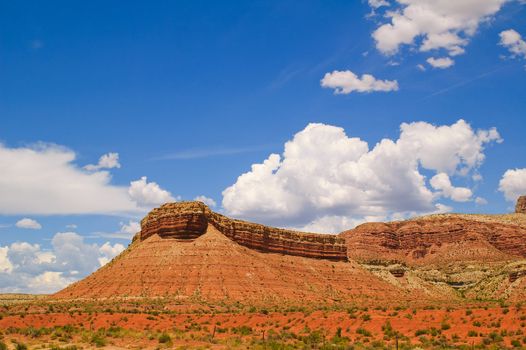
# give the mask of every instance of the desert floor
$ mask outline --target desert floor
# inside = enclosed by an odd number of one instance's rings
[[[435,305],[412,307],[408,306],[364,307],[337,305],[318,306],[255,308],[238,304],[217,306],[205,305],[173,305],[162,300],[137,300],[96,302],[92,301],[50,301],[43,297],[12,295],[0,297],[0,350],[4,344],[8,349],[81,349],[103,348],[112,349],[202,348],[221,349],[395,349],[397,342],[400,349],[429,348],[490,349],[513,348],[526,348],[526,304],[473,303],[469,305],[445,306]]]

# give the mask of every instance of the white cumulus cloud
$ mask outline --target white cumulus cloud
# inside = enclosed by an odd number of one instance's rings
[[[345,216],[333,215],[326,215],[315,219],[311,222],[306,225],[292,228],[305,232],[339,233],[355,227],[363,223],[368,222],[374,222],[386,220],[386,216],[373,216],[365,217],[357,219]]]
[[[526,167],[521,169],[510,169],[505,172],[502,177],[499,183],[499,191],[503,192],[505,198],[509,201],[516,201],[518,197],[522,195],[526,195]]]
[[[40,229],[42,228],[41,224],[37,221],[33,219],[28,218],[24,218],[16,222],[15,226],[19,228],[30,229]]]
[[[108,242],[106,242],[99,248],[99,252],[102,256],[98,258],[100,266],[103,266],[110,261],[114,257],[121,253],[121,252],[125,250],[125,247],[121,244],[117,243],[117,244],[112,245]]]
[[[451,56],[463,54],[470,39],[477,31],[481,23],[490,20],[502,7],[507,0],[463,0],[459,1],[443,0],[396,0],[396,7],[385,12],[384,17],[386,21],[375,30],[372,35],[376,42],[376,48],[386,55],[391,55],[397,53],[402,45],[417,45],[420,51],[444,50]]]
[[[363,74],[360,78],[350,70],[345,71],[334,71],[326,74],[321,81],[321,86],[325,88],[333,88],[336,94],[349,94],[356,91],[357,92],[364,93],[381,91],[385,92],[398,90],[398,82],[395,80],[380,80],[369,74]]]
[[[426,60],[428,64],[435,68],[444,69],[448,68],[454,65],[454,61],[448,57],[439,58],[435,58],[431,57]]]
[[[140,223],[136,221],[131,220],[127,223],[122,223],[120,230],[120,233],[124,233],[129,238],[133,237],[136,233],[140,232],[141,228]]]
[[[64,288],[75,281],[75,278],[68,277],[64,277],[62,272],[52,271],[46,271],[28,280],[27,288],[33,293],[51,293],[55,292]]]
[[[51,250],[43,250],[39,244],[33,244],[26,242],[15,242],[8,246],[0,247],[0,293],[14,292],[37,293],[49,293],[54,292],[79,279],[91,273],[123,251],[125,247],[121,244],[112,244],[108,242],[101,245],[86,243],[83,237],[73,232],[64,232],[55,234],[51,242]]]
[[[452,199],[453,201],[462,202],[466,202],[472,199],[473,193],[469,188],[461,187],[456,187],[452,185],[450,178],[446,173],[439,173],[431,178],[430,183],[435,190],[440,191],[440,195],[444,197]]]
[[[30,147],[10,148],[0,144],[0,199],[0,214],[7,215],[30,214],[107,214],[137,211],[137,206],[129,197],[125,187],[110,185],[111,175],[106,171],[87,172],[74,164],[76,156],[73,151],[56,145],[40,144]]]
[[[207,197],[203,195],[201,195],[194,198],[195,201],[199,201],[202,202],[210,207],[214,207],[216,206],[216,202],[211,198]]]
[[[157,183],[153,182],[148,182],[146,176],[142,176],[139,180],[133,181],[130,184],[128,191],[129,196],[141,207],[150,207],[170,202],[178,200],[172,196],[171,193],[161,188]]]
[[[518,32],[512,29],[508,29],[510,30],[503,31],[499,34],[500,36],[500,44],[508,49],[512,55],[519,57],[526,58],[526,42]]]
[[[8,253],[8,247],[0,247],[0,273],[9,273],[11,272],[13,267],[7,255]]]
[[[389,2],[386,0],[368,0],[368,5],[374,9],[376,9],[385,6],[389,6]]]
[[[96,171],[102,169],[106,169],[119,168],[122,166],[119,162],[119,154],[117,153],[109,153],[102,155],[99,159],[98,164],[95,165],[91,164],[85,166],[84,168],[87,170],[92,171]]]
[[[223,191],[223,206],[227,214],[237,217],[280,226],[304,228],[328,232],[359,221],[365,218],[404,217],[418,213],[445,211],[451,209],[435,201],[441,195],[428,186],[422,169],[454,176],[469,176],[484,161],[484,145],[501,139],[496,129],[474,131],[463,119],[451,125],[437,126],[424,122],[402,123],[400,136],[397,140],[383,139],[371,149],[366,142],[356,137],[349,137],[342,128],[323,124],[310,124],[286,143],[282,155],[272,154],[261,163],[253,164],[251,170],[239,176],[236,182]],[[466,194],[462,191],[453,195],[458,199],[464,199]]]

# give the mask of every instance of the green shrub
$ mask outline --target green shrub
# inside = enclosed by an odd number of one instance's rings
[[[441,332],[441,331],[433,327],[431,327],[429,331],[429,335],[430,334],[434,337],[440,334]]]
[[[382,326],[382,330],[385,336],[384,340],[385,339],[388,339],[394,337],[399,333],[393,329],[391,324],[389,321],[385,321],[387,322],[383,325]]]
[[[340,338],[342,338],[342,328],[340,327],[338,327],[336,332],[335,337]]]
[[[450,324],[449,324],[446,322],[442,322],[441,327],[442,330],[449,330],[451,328]]]
[[[159,337],[158,339],[159,343],[163,343],[163,344],[171,342],[171,337],[166,333],[162,333]]]
[[[363,328],[358,328],[356,331],[357,334],[360,334],[366,337],[368,337],[372,336],[371,332],[370,332],[367,330]]]
[[[494,342],[501,342],[503,339],[501,335],[495,332],[492,332],[488,335],[490,339]]]
[[[102,347],[106,345],[106,341],[102,334],[94,334],[92,337],[90,342],[97,347]]]
[[[0,341],[0,350],[7,350],[7,346],[4,342]]]
[[[28,349],[26,345],[22,343],[16,343],[15,348],[15,350],[26,350]]]
[[[361,315],[363,316],[361,317],[363,321],[369,321],[371,320],[371,316],[368,314],[363,314],[365,315]]]
[[[478,332],[474,331],[475,330],[470,330],[468,333],[468,337],[476,337],[478,336]]]
[[[324,339],[323,333],[322,335],[320,331],[314,331],[307,334],[309,335],[304,336],[301,338],[304,343],[310,345],[316,345],[321,343],[325,340]],[[308,346],[308,348],[317,348],[317,346]]]
[[[248,326],[244,325],[243,326],[232,328],[232,333],[237,334],[239,334],[245,336],[252,334],[252,328]]]
[[[417,337],[423,335],[425,335],[429,333],[427,329],[420,329],[415,331],[415,336]]]

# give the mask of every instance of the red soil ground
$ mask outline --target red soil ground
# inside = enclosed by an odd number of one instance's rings
[[[414,344],[419,344],[422,336],[432,340],[432,328],[448,339],[451,344],[479,344],[493,332],[503,335],[501,345],[511,346],[512,340],[523,340],[526,329],[526,309],[514,307],[494,307],[486,308],[467,308],[451,310],[443,309],[405,309],[331,311],[315,311],[311,313],[297,312],[243,313],[200,314],[190,313],[174,314],[168,313],[155,315],[143,313],[134,314],[126,313],[98,313],[90,314],[81,312],[63,313],[41,313],[5,316],[0,321],[0,329],[6,330],[10,327],[23,329],[62,326],[68,325],[95,331],[101,328],[120,327],[127,330],[140,331],[160,331],[173,332],[177,330],[184,332],[186,339],[180,340],[180,344],[196,344],[195,339],[211,337],[215,330],[214,340],[222,340],[240,335],[235,330],[242,326],[250,327],[250,333],[241,337],[259,339],[271,331],[279,333],[284,331],[300,335],[308,332],[319,331],[327,338],[333,337],[340,327],[342,337],[348,337],[352,341],[370,342],[374,340],[384,340],[386,323],[390,323],[393,330],[400,333],[400,340],[404,335]],[[359,329],[363,329],[371,333],[370,337],[360,333]],[[125,339],[120,339],[115,344],[126,345]],[[145,345],[148,339],[144,337]]]

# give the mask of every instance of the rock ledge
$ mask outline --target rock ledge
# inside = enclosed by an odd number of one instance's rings
[[[347,247],[343,238],[335,235],[306,233],[270,227],[258,224],[232,219],[212,211],[203,202],[179,202],[165,204],[158,208],[153,209],[141,222],[141,231],[138,238],[142,241],[155,234],[165,238],[172,238],[180,240],[193,240],[205,233],[210,223],[225,236],[243,246],[260,251],[313,258],[326,259],[337,261],[347,261]]]

